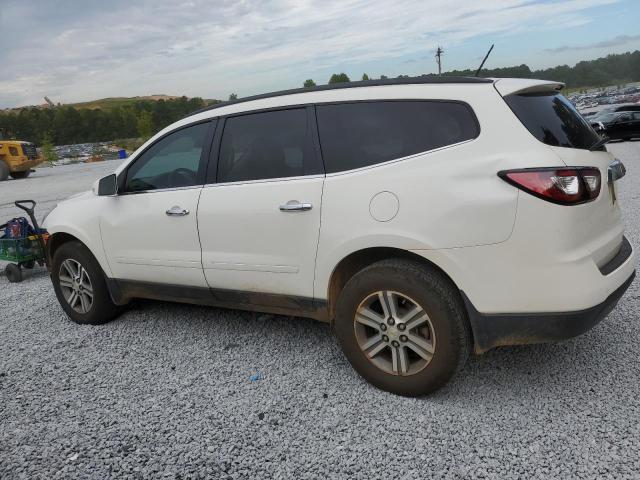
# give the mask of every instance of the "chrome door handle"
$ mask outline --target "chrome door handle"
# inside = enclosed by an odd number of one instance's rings
[[[307,211],[312,209],[312,203],[302,203],[295,200],[289,200],[286,204],[280,205],[279,209],[284,212],[301,211]]]
[[[180,208],[182,207],[176,206],[174,206],[164,212],[169,216],[184,216],[189,214],[189,210],[185,209]]]

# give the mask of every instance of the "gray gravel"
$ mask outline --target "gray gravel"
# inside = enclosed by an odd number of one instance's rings
[[[407,399],[380,392],[362,381],[345,361],[327,325],[303,319],[154,302],[137,302],[120,319],[101,327],[79,326],[70,322],[59,307],[45,272],[37,269],[20,285],[11,284],[0,274],[0,478],[248,478],[628,478],[640,478],[640,314],[638,281],[604,322],[582,337],[556,345],[501,348],[470,360],[460,376],[442,390],[428,398]],[[88,187],[92,180],[115,168],[116,163],[40,169],[32,178],[0,184],[0,216],[10,212],[6,204],[19,193],[55,203],[55,199]],[[629,239],[640,246],[640,141],[609,146],[626,164],[629,171],[618,192],[625,212]],[[260,371],[262,380],[249,380]]]

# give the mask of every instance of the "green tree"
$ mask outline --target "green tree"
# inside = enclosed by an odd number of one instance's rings
[[[43,137],[42,142],[42,154],[45,161],[49,163],[52,163],[58,160],[58,157],[54,149],[54,146],[49,132],[46,132]]]
[[[330,79],[328,83],[331,84],[342,83],[346,83],[350,82],[350,80],[348,76],[344,73],[340,73],[338,74],[333,74]]]
[[[316,83],[311,79],[307,79],[306,81],[305,79],[303,86],[304,88],[308,88],[316,86]]]
[[[370,77],[366,74],[368,73],[363,73],[362,77],[362,81],[366,81],[370,80]]]
[[[229,101],[234,101],[238,99],[238,97],[236,93],[231,93],[229,96]]]
[[[147,111],[141,111],[137,119],[137,131],[139,136],[145,139],[150,138],[153,134],[154,129],[153,118],[151,113]]]

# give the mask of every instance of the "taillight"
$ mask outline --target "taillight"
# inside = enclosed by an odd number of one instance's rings
[[[520,189],[540,198],[561,205],[574,205],[588,202],[598,198],[601,186],[601,177],[599,169],[592,167],[569,167],[567,168],[537,168],[501,171],[497,174],[504,180]]]

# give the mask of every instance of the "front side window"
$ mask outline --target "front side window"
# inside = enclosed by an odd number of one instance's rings
[[[138,157],[128,170],[125,191],[130,192],[145,191],[169,188],[175,188],[192,186],[204,183],[200,180],[202,176],[201,168],[203,160],[202,154],[210,125],[210,123],[203,123],[181,129],[166,136],[155,143]]]
[[[505,95],[504,100],[522,123],[536,139],[548,145],[580,149],[589,149],[599,140],[599,136],[590,125],[567,99],[559,93],[543,93]]]
[[[249,114],[228,118],[225,123],[221,142],[217,178],[220,183],[291,177],[320,173],[314,167],[315,157],[312,149],[306,108],[300,108]]]
[[[317,119],[323,158],[327,173],[331,173],[359,168],[373,165],[469,140],[478,136],[479,128],[475,117],[470,107],[463,103],[448,101],[375,101],[325,105],[317,105]]]

